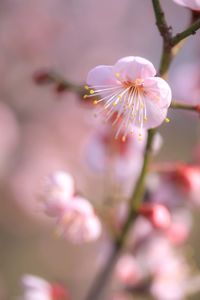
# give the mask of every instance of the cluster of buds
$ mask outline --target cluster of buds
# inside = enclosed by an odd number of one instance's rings
[[[101,232],[101,224],[98,218],[95,213],[93,208],[89,201],[79,196],[74,195],[75,190],[74,185],[74,181],[71,175],[62,171],[57,171],[51,175],[46,179],[46,183],[43,192],[40,197],[43,208],[45,214],[56,219],[57,229],[57,233],[62,236],[74,243],[79,243],[88,242],[96,239],[100,236]]]
[[[155,181],[155,174],[149,175],[148,190],[146,200],[140,207],[138,216],[131,232],[128,251],[118,261],[115,272],[117,280],[121,283],[122,288],[119,292],[119,298],[125,299],[129,300],[129,295],[137,291],[143,294],[151,294],[155,300],[182,300],[194,293],[199,292],[200,275],[197,271],[192,269],[185,257],[181,247],[188,239],[192,223],[192,218],[188,203],[199,206],[200,182],[200,169],[198,165],[192,165],[180,163],[174,164],[165,164],[157,168],[158,174]],[[115,294],[113,299],[117,299],[118,294]]]

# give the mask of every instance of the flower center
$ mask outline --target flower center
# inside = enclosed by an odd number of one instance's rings
[[[107,121],[115,116],[113,123],[113,125],[116,124],[118,128],[115,137],[122,136],[122,141],[125,141],[128,134],[133,132],[133,127],[135,126],[140,128],[139,139],[141,139],[143,126],[144,122],[147,121],[146,108],[145,100],[146,94],[143,83],[145,82],[139,78],[134,81],[125,81],[119,80],[120,77],[116,75],[118,79],[115,86],[99,86],[95,86],[91,89],[87,86],[85,86],[86,90],[89,91],[89,95],[84,95],[84,99],[91,97],[95,97],[93,103],[96,104],[100,103],[104,104],[102,109],[98,112],[104,112],[106,117],[105,121]]]

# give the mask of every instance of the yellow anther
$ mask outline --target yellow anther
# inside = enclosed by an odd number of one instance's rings
[[[144,121],[147,121],[147,117],[144,117]]]
[[[93,103],[95,105],[99,102],[96,100],[94,100]]]
[[[120,73],[115,73],[115,75],[118,79],[120,77]]]
[[[87,99],[89,95],[86,95],[86,93],[83,97],[83,99]]]
[[[91,89],[90,92],[90,94],[94,94],[95,91]]]
[[[114,103],[113,101],[113,106],[116,106],[118,102],[116,100]]]
[[[87,90],[89,90],[89,86],[85,85],[84,88]]]
[[[170,118],[165,118],[165,122],[168,123],[171,121]]]

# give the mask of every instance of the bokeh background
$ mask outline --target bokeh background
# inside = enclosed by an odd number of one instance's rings
[[[157,30],[150,0],[44,0],[0,0],[0,7],[0,300],[16,299],[20,292],[20,278],[25,273],[31,273],[52,280],[62,280],[71,289],[72,299],[81,300],[101,264],[107,250],[102,241],[81,246],[74,246],[64,240],[54,238],[52,222],[44,217],[37,207],[37,196],[41,189],[43,177],[55,170],[60,169],[68,171],[75,177],[77,190],[91,201],[101,201],[104,193],[103,179],[88,169],[84,161],[83,150],[85,141],[96,128],[92,120],[91,108],[82,105],[77,95],[70,92],[57,94],[53,85],[41,87],[36,85],[32,79],[35,71],[50,68],[77,84],[84,82],[89,69],[99,64],[112,64],[121,57],[131,55],[143,56],[151,61],[158,68],[161,51],[161,38]],[[180,112],[170,113],[171,123],[160,128],[165,142],[157,159],[190,161],[195,146],[199,141],[199,120],[192,113]],[[182,30],[189,22],[189,11],[175,4],[170,0],[161,0],[168,20],[175,32]],[[189,39],[172,65],[170,80],[173,84],[173,71],[185,62],[199,62],[200,47],[199,34]],[[196,262],[200,267],[199,248],[199,211],[195,212],[196,220],[189,246]]]

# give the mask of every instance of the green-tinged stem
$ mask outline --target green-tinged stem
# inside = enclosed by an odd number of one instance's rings
[[[170,64],[171,64],[173,57],[171,49],[166,48],[164,44],[163,46],[163,50],[161,58],[159,71],[158,75],[159,75],[166,79]]]
[[[149,163],[151,158],[153,140],[156,130],[151,128],[148,132],[148,136],[145,151],[143,166],[134,191],[130,199],[128,215],[120,234],[114,241],[114,249],[107,263],[95,282],[88,294],[86,300],[94,300],[103,299],[102,296],[103,289],[108,280],[111,273],[115,264],[117,258],[120,252],[124,245],[128,233],[130,228],[137,216],[140,205],[143,198],[145,181]]]
[[[130,227],[137,216],[139,208],[140,208],[141,202],[143,198],[144,192],[146,175],[148,170],[149,163],[151,159],[152,150],[152,146],[155,133],[156,133],[156,129],[150,129],[148,132],[148,136],[145,151],[143,164],[141,172],[136,184],[136,186],[130,199],[129,206],[129,212],[127,218],[120,235],[117,239],[116,242],[118,244],[123,245]]]
[[[184,39],[190,36],[195,34],[196,32],[200,27],[200,18],[192,24],[185,30],[180,33],[176,34],[171,40],[171,46],[174,47],[176,45]]]
[[[189,105],[179,103],[175,102],[172,102],[170,106],[170,108],[175,109],[187,110],[191,111],[200,112],[200,108],[199,106]]]

